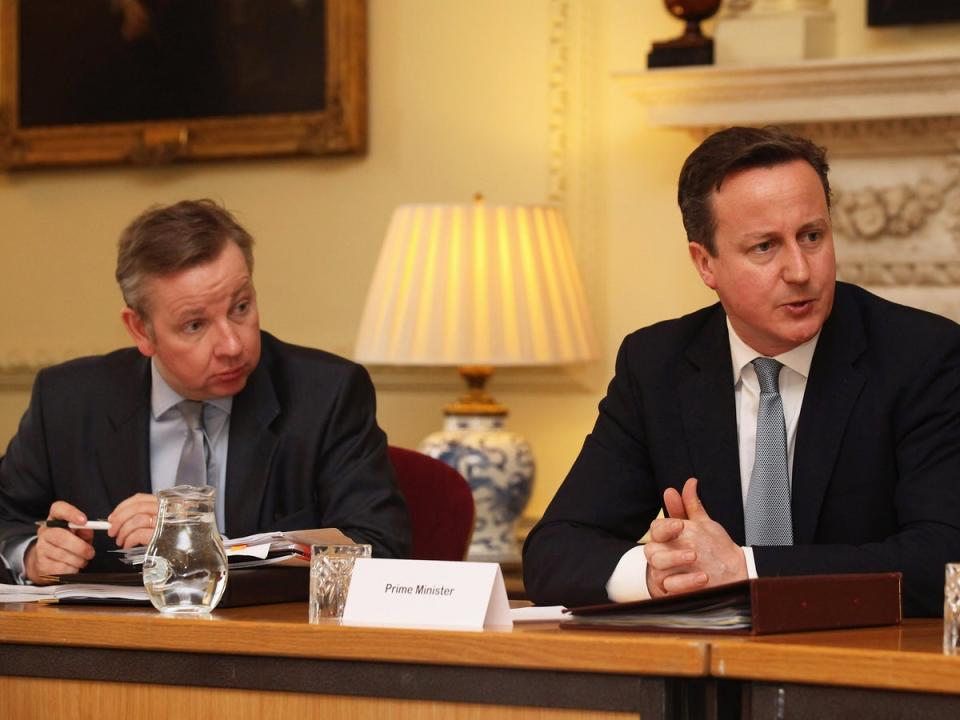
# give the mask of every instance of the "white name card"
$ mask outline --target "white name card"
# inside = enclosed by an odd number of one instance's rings
[[[495,563],[377,559],[357,559],[353,570],[342,621],[343,625],[426,628],[460,630],[511,629],[512,623],[504,582],[499,565]]]

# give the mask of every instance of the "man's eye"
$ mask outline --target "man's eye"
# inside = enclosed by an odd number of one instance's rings
[[[234,311],[239,314],[243,314],[248,310],[250,305],[249,301],[242,301],[234,307]]]
[[[822,237],[822,232],[818,230],[813,230],[805,233],[805,239],[812,243],[818,242]]]
[[[763,253],[768,252],[772,247],[772,243],[768,241],[764,241],[766,242],[759,243],[752,247],[755,252]]]
[[[199,332],[202,327],[202,322],[198,320],[196,321],[191,321],[187,323],[183,326],[184,331],[190,334],[194,333]]]

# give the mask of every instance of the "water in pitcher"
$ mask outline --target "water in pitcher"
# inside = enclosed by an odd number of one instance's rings
[[[164,614],[177,615],[197,615],[209,613],[219,602],[227,584],[227,563],[222,543],[208,497],[197,498],[198,489],[204,497],[214,489],[208,487],[183,489],[179,487],[160,492],[160,511],[157,527],[146,552],[143,567],[144,586],[153,605]],[[180,493],[163,497],[172,490]]]

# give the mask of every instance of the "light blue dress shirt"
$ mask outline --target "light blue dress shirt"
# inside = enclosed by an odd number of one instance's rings
[[[152,388],[151,393],[150,451],[151,488],[154,493],[174,486],[182,448],[187,436],[187,427],[177,405],[185,399],[168,385],[157,370],[156,363],[151,361]],[[208,468],[208,482],[216,488],[215,514],[220,533],[224,531],[225,517],[226,470],[232,397],[205,400],[203,404],[204,426],[211,452]]]

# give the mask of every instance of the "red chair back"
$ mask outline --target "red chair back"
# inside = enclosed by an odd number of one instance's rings
[[[400,490],[406,500],[410,515],[412,532],[411,559],[442,560],[464,560],[469,547],[473,531],[475,510],[472,492],[467,482],[458,471],[439,460],[411,450],[390,446],[388,450]]]

